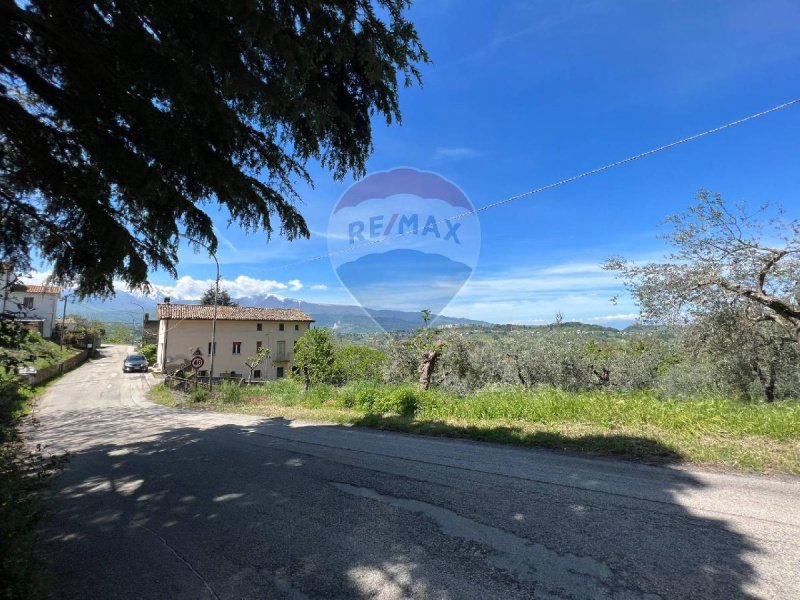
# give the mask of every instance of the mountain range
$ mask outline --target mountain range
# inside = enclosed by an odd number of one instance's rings
[[[382,331],[398,331],[418,328],[422,323],[421,314],[417,312],[394,310],[373,310],[354,305],[326,304],[308,302],[301,300],[268,295],[235,298],[238,305],[272,308],[295,308],[303,311],[314,318],[318,327],[329,327],[340,333],[368,333]],[[164,301],[164,296],[158,292],[150,296],[133,294],[121,290],[113,297],[104,300],[94,299],[70,303],[67,308],[68,313],[91,319],[109,322],[140,323],[144,312],[148,313],[151,318],[155,318],[157,304]],[[436,323],[440,325],[486,325],[486,322],[468,319],[449,317],[443,315],[436,318]],[[181,303],[197,304],[200,300],[180,300]]]

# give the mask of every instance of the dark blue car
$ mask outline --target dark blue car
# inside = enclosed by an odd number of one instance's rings
[[[130,354],[125,359],[123,366],[123,373],[134,372],[147,372],[149,364],[146,358],[141,354]]]

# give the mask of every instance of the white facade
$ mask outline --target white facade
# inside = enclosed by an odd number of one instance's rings
[[[249,369],[244,362],[255,355],[260,347],[269,349],[269,355],[256,369],[253,380],[268,380],[290,375],[294,362],[294,343],[310,328],[311,320],[295,321],[224,319],[217,318],[216,327],[216,353],[214,357],[214,377],[232,374],[245,377],[249,376]],[[212,333],[212,321],[207,319],[178,319],[161,317],[159,321],[159,330],[157,350],[157,368],[168,370],[184,365],[194,356],[201,356],[205,361],[198,374],[205,376],[210,368],[210,349]]]
[[[51,286],[15,285],[3,291],[3,312],[9,312],[21,319],[40,319],[44,321],[42,335],[46,338],[51,337],[53,326],[57,318],[57,311],[60,292],[60,288]]]

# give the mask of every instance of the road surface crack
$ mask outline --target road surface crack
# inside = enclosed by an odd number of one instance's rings
[[[141,526],[146,530],[156,537],[161,540],[164,545],[171,553],[188,567],[196,577],[202,581],[204,585],[215,600],[221,600],[208,581],[204,578],[202,574],[197,571],[189,561],[185,558],[170,545],[165,538],[147,526]]]

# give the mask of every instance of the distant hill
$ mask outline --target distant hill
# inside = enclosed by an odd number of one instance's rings
[[[417,312],[390,310],[366,310],[360,306],[316,303],[270,295],[241,297],[235,300],[241,305],[274,308],[296,308],[305,312],[316,320],[316,325],[320,327],[329,327],[340,333],[368,333],[381,331],[376,321],[389,331],[396,331],[418,328],[422,323],[421,314]],[[141,321],[143,311],[137,304],[144,308],[144,312],[149,313],[151,318],[155,318],[157,304],[163,302],[164,296],[158,293],[152,296],[138,295],[119,290],[114,297],[104,300],[90,300],[70,304],[67,309],[68,313],[103,321],[137,323]],[[439,316],[436,321],[437,325],[479,325],[488,323],[481,321],[443,316]],[[179,300],[183,303],[198,303],[200,300]]]
[[[362,334],[379,333],[383,331],[403,331],[417,329],[422,323],[420,312],[392,310],[368,310],[356,305],[314,303],[296,299],[278,297],[273,295],[238,297],[239,305],[275,308],[298,308],[314,318],[318,327],[328,327],[340,334]],[[155,318],[157,303],[163,302],[164,294],[156,293],[150,297],[118,291],[114,297],[104,300],[92,300],[69,304],[67,313],[107,322],[140,323],[143,310],[136,305],[141,305],[151,318]],[[439,316],[435,322],[437,326],[476,327],[476,332],[483,334],[499,334],[515,330],[560,328],[594,334],[597,338],[617,337],[624,333],[642,335],[661,335],[663,329],[656,326],[635,324],[622,330],[607,326],[577,322],[565,322],[560,324],[536,325],[498,324],[476,320],[443,316]],[[200,300],[179,300],[183,303],[198,303]],[[376,321],[382,325],[383,329],[377,325]]]

